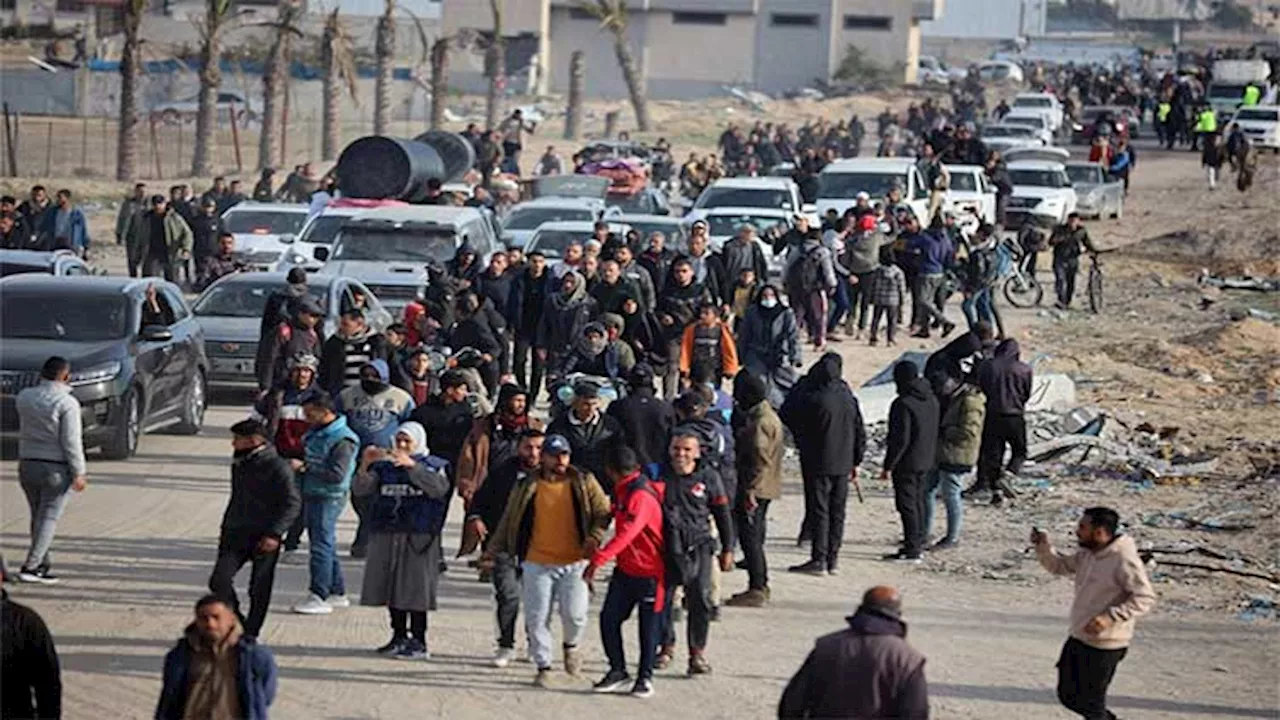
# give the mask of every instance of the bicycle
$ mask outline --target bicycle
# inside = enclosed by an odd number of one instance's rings
[[[1087,289],[1090,311],[1094,314],[1100,314],[1104,306],[1104,294],[1103,290],[1104,280],[1100,255],[1113,251],[1115,249],[1108,249],[1090,253],[1090,264]]]
[[[1044,290],[1032,273],[1024,271],[1025,258],[1021,251],[1010,238],[1004,238],[998,247],[1005,256],[1002,260],[1003,270],[1003,294],[1013,307],[1024,309],[1039,306],[1043,299]]]

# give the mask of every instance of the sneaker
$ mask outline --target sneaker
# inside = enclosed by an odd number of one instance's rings
[[[326,615],[332,613],[333,608],[328,602],[313,593],[308,596],[304,601],[293,606],[292,609],[293,613],[308,615]]]
[[[662,646],[658,654],[655,659],[654,665],[655,669],[663,670],[670,666],[674,659],[674,648],[670,646]]]
[[[718,605],[713,605],[710,610],[709,615],[709,622],[720,622],[721,618],[721,607]]]
[[[941,337],[946,339],[955,329],[957,324],[950,322],[945,322],[942,328]]]
[[[812,575],[815,576],[823,576],[827,573],[825,563],[817,560],[811,560],[802,564],[788,567],[788,572]]]
[[[539,668],[533,682],[534,687],[545,689],[551,689],[555,686],[552,680],[552,670],[549,668]]]
[[[566,645],[564,648],[564,667],[566,674],[575,677],[581,672],[582,663],[581,652],[575,647]]]
[[[829,563],[826,569],[826,574],[829,576],[838,576],[840,572],[836,563]]]
[[[33,569],[24,567],[19,570],[18,577],[19,581],[25,583],[50,584],[56,584],[61,580],[46,567],[40,567]]]
[[[735,568],[738,570],[742,570],[744,571],[748,569],[748,562],[744,559],[735,562]]]
[[[726,606],[734,607],[757,608],[764,607],[767,602],[767,598],[763,590],[747,590],[732,597],[725,602]]]
[[[602,679],[593,685],[592,692],[602,694],[619,692],[628,687],[632,682],[628,673],[624,671],[611,670]]]
[[[902,550],[892,553],[883,555],[881,559],[885,561],[919,564],[924,560],[921,554],[909,554]]]
[[[429,659],[430,655],[426,648],[425,643],[415,638],[408,638],[393,656],[396,660],[424,660]]]
[[[691,654],[689,660],[687,674],[691,676],[710,674],[712,672],[712,668],[709,662],[701,652],[696,654]]]
[[[348,597],[344,594],[335,594],[328,597],[327,602],[331,608],[347,608],[351,607],[351,603]]]
[[[947,550],[952,549],[958,546],[958,541],[954,540],[943,539],[932,545],[930,549],[933,551]]]
[[[508,648],[500,647],[495,653],[491,663],[494,668],[506,668],[516,658],[516,652],[514,648]]]
[[[279,562],[290,565],[301,565],[309,562],[309,551],[295,550],[286,551],[281,558]]]
[[[637,680],[630,693],[631,696],[639,698],[648,698],[654,696],[654,687],[651,679],[644,678]]]
[[[380,655],[388,656],[396,654],[406,642],[408,638],[394,634],[390,641],[386,644],[376,649],[374,652]]]
[[[870,338],[868,343],[870,347],[875,347],[878,345],[878,341],[875,337],[871,337],[873,338]]]

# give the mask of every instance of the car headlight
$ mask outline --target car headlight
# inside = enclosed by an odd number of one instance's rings
[[[298,265],[304,264],[307,262],[308,258],[296,251],[292,251],[286,256],[286,260],[289,264]]]
[[[1055,207],[1059,207],[1063,205],[1064,201],[1060,198],[1047,198],[1040,201],[1039,207],[1051,209]]]
[[[69,384],[73,386],[81,386],[114,380],[121,373],[122,365],[120,361],[113,361],[73,372],[70,377]]]

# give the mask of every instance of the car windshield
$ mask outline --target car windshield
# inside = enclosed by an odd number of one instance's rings
[[[342,225],[351,216],[329,215],[323,215],[315,217],[299,237],[299,241],[313,244],[332,245]]]
[[[1211,83],[1206,94],[1210,99],[1229,100],[1238,100],[1243,98],[1246,86],[1241,84],[1223,84]]]
[[[1009,115],[1004,118],[1003,123],[1021,125],[1032,128],[1043,128],[1045,124],[1043,117],[1037,116],[1017,116]]]
[[[591,236],[589,231],[580,232],[564,230],[542,230],[535,235],[530,245],[526,248],[527,252],[539,251],[543,253],[546,258],[551,259],[563,257],[566,248],[573,242],[583,243]]]
[[[638,192],[630,195],[622,194],[610,194],[607,198],[608,205],[617,207],[622,213],[652,214],[659,210],[660,203],[654,195],[648,192]]]
[[[1099,184],[1103,181],[1101,168],[1089,166],[1068,166],[1066,169],[1067,174],[1073,184]]]
[[[5,291],[0,308],[0,336],[9,339],[42,339],[78,342],[95,342],[126,338],[129,326],[129,300],[123,295],[77,296],[70,302],[64,292],[55,290],[41,291]]]
[[[1025,186],[1051,188],[1062,188],[1068,185],[1067,177],[1063,171],[1053,170],[1013,169],[1009,171],[1013,186]]]
[[[533,230],[545,223],[550,222],[581,221],[590,222],[595,220],[594,211],[584,208],[546,207],[526,207],[522,208],[514,208],[503,222],[503,229],[508,230]]]
[[[1255,109],[1246,108],[1238,111],[1234,119],[1236,121],[1253,121],[1276,122],[1280,115],[1280,111],[1273,109]]]
[[[779,209],[791,209],[791,194],[783,189],[727,187],[709,187],[696,204],[698,208],[707,209],[719,207],[757,207]]]
[[[754,227],[758,233],[762,233],[774,226],[785,223],[785,218],[772,216],[748,215],[712,215],[707,218],[709,236],[736,236],[739,229],[748,224]]]
[[[456,253],[456,233],[452,228],[403,226],[399,228],[355,227],[348,225],[341,230],[332,256],[333,260],[354,261],[406,262],[427,262],[433,260],[444,262],[452,259]]]
[[[39,265],[23,263],[5,262],[0,262],[0,277],[5,277],[13,275],[32,273],[48,273],[50,269],[48,264]]]
[[[293,212],[266,210],[234,210],[225,214],[222,219],[226,231],[237,234],[278,235],[285,234],[295,234],[300,231],[307,218],[306,211]]]
[[[866,192],[873,198],[884,198],[891,188],[895,186],[905,189],[907,185],[904,173],[844,172],[824,172],[819,175],[819,188],[817,196],[820,199],[854,199],[859,192]]]
[[[1028,127],[1018,126],[1009,126],[991,126],[984,129],[981,134],[985,138],[997,137],[1030,137],[1033,133],[1033,129]]]
[[[970,192],[982,192],[983,188],[979,184],[976,173],[969,171],[962,171],[960,172],[952,172],[950,176],[950,189],[955,191]]]
[[[282,286],[272,283],[224,282],[213,286],[200,296],[193,307],[194,315],[205,316],[251,318],[262,318],[268,296]],[[321,308],[327,310],[328,291],[325,287],[311,287],[308,294],[320,304]]]
[[[1015,99],[1014,106],[1015,107],[1052,108],[1052,103],[1050,99],[1041,97],[1019,97]]]
[[[1096,120],[1100,117],[1111,114],[1111,109],[1103,107],[1101,108],[1096,107],[1094,108],[1086,108],[1082,111],[1081,118],[1084,121],[1092,121]]]

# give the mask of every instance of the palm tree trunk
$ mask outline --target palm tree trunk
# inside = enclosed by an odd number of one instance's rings
[[[340,130],[340,114],[341,76],[333,46],[336,41],[334,30],[326,26],[324,45],[324,59],[325,74],[322,88],[323,104],[321,150],[321,159],[327,161],[332,160],[337,156],[338,148],[341,143]]]
[[[220,51],[220,34],[223,15],[218,12],[216,0],[209,3],[206,19],[205,38],[201,50],[200,86],[192,167],[191,174],[197,177],[213,175],[212,151],[213,138],[217,121],[217,95],[221,80],[219,63]]]
[[[496,36],[486,54],[486,73],[488,77],[488,85],[486,99],[486,130],[491,130],[497,127],[503,115],[502,108],[502,96],[505,83],[505,48],[502,39]]]
[[[258,169],[270,167],[272,158],[277,157],[279,145],[278,137],[281,111],[280,102],[281,81],[279,69],[281,64],[278,51],[273,49],[264,68],[263,81],[263,105],[259,143]],[[277,38],[277,49],[282,39]]]
[[[583,86],[585,73],[583,50],[575,50],[571,55],[570,62],[568,91],[564,138],[571,140],[576,140],[580,137],[582,121]]]
[[[431,69],[430,80],[431,102],[430,129],[436,130],[442,129],[444,120],[443,116],[448,87],[448,65],[449,43],[447,39],[443,38],[434,43],[431,52]]]
[[[628,43],[625,34],[625,29],[619,30],[614,29],[615,53],[627,87],[636,120],[637,129],[642,132],[648,132],[650,125],[646,91],[643,82],[638,72]]]
[[[124,3],[124,28],[125,38],[120,67],[121,78],[120,115],[118,126],[117,161],[117,179],[121,181],[135,181],[138,155],[138,141],[139,119],[137,107],[137,82],[139,71],[139,38],[141,18],[146,3],[135,0],[130,0]]]
[[[374,134],[385,135],[389,132],[391,111],[391,89],[396,39],[395,32],[395,23],[392,14],[395,8],[394,0],[387,0],[384,13],[379,19],[376,34],[376,48],[377,70],[375,83]]]

